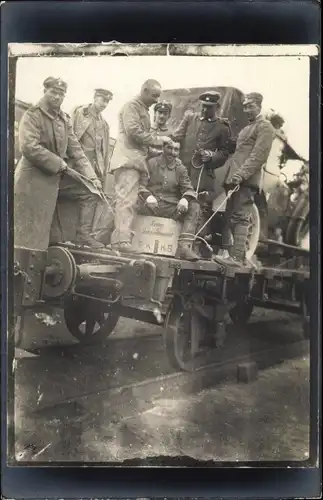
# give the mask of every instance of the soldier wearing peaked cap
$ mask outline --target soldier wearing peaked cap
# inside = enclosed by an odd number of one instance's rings
[[[201,165],[204,164],[206,168],[201,177],[200,184],[200,191],[209,191],[213,183],[209,176],[213,177],[213,170],[222,166],[228,157],[229,153],[229,147],[231,136],[231,130],[228,120],[218,117],[218,111],[220,106],[221,94],[215,91],[208,91],[201,94],[199,97],[201,107],[200,112],[195,113],[191,111],[187,112],[178,127],[171,135],[173,139],[181,143],[181,158],[184,164],[188,169],[195,190],[200,172],[192,167],[192,160],[197,164]]]
[[[49,77],[45,79],[43,83],[44,89],[54,89],[59,90],[65,93],[66,93],[67,89],[67,83],[60,78],[50,77]]]
[[[239,190],[233,193],[226,206],[225,215],[225,227],[223,233],[223,248],[227,250],[223,258],[216,257],[223,263],[241,265],[245,264],[246,251],[251,215],[251,209],[255,195],[262,185],[263,169],[267,161],[272,145],[275,134],[271,123],[262,116],[261,109],[263,98],[261,94],[254,92],[246,95],[242,105],[250,123],[238,134],[236,149],[232,156],[228,159],[225,165],[227,169],[224,181],[226,192],[239,185]],[[230,239],[230,230],[233,237],[233,246]]]
[[[108,104],[113,97],[113,93],[109,90],[98,88],[99,89],[95,89],[95,97],[101,97],[106,101],[106,105]]]
[[[49,243],[52,223],[58,197],[60,193],[63,179],[62,175],[66,170],[68,161],[74,162],[71,166],[80,173],[93,181],[98,188],[101,184],[99,180],[73,132],[72,124],[69,116],[60,109],[66,93],[67,85],[61,78],[47,77],[43,83],[44,95],[38,103],[26,111],[20,123],[19,130],[19,144],[22,156],[15,170],[14,187],[14,214],[15,246],[44,250],[48,247]],[[88,204],[92,202],[93,196],[80,184],[74,192],[68,197],[80,203],[79,226],[77,232],[77,239],[90,245],[93,243],[90,234],[91,221],[89,221]]]
[[[93,99],[90,104],[78,106],[72,113],[72,119],[74,132],[98,177],[104,186],[106,192],[109,193],[113,190],[108,184],[112,177],[108,173],[110,153],[109,143],[110,135],[110,130],[107,121],[103,118],[102,113],[107,107],[113,96],[112,91],[100,88],[95,89]],[[97,230],[97,225],[99,221],[110,217],[110,212],[105,214],[106,205],[97,202],[92,208],[93,216],[93,231]]]
[[[171,114],[172,108],[172,104],[167,101],[161,101],[154,105],[154,122],[151,128],[151,130],[159,136],[170,136],[170,130],[167,124]],[[158,146],[149,148],[149,158],[157,156],[163,153],[163,146],[162,145]]]

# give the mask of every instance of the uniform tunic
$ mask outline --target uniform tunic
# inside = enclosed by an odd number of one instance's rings
[[[185,114],[183,119],[176,130],[172,134],[172,138],[181,143],[181,157],[182,161],[187,168],[194,187],[196,188],[199,174],[199,170],[192,167],[192,158],[195,152],[200,149],[209,150],[214,153],[211,160],[204,164],[210,172],[204,171],[201,179],[200,190],[212,190],[213,176],[210,171],[222,166],[225,162],[229,155],[231,136],[230,126],[228,121],[219,117],[205,119],[198,113],[194,113],[190,111]],[[202,163],[197,154],[196,159],[198,164]]]
[[[234,244],[231,254],[235,257],[243,260],[246,252],[246,243],[248,235],[248,228],[250,224],[251,209],[254,202],[254,197],[257,191],[261,187],[263,175],[263,169],[269,156],[275,134],[274,130],[270,122],[260,115],[243,129],[238,136],[235,153],[227,160],[226,165],[227,171],[225,175],[224,185],[228,191],[232,177],[235,173],[239,174],[243,180],[238,191],[234,193],[228,201],[224,216],[223,243],[223,248],[228,248],[231,246],[230,239],[230,229],[233,235]]]
[[[103,118],[101,114],[97,114],[91,109],[91,105],[86,106],[79,106],[74,112],[72,118],[74,131],[77,138],[80,142],[83,149],[87,157],[90,161],[101,181],[103,181],[109,164],[109,127],[107,122]]]
[[[73,132],[72,125],[69,116],[60,110],[57,115],[51,114],[47,109],[42,99],[37,105],[32,107],[24,114],[19,127],[19,140],[22,156],[15,170],[14,183],[14,246],[44,250],[48,248],[50,231],[57,199],[61,178],[59,171],[64,161],[72,160],[73,164],[71,166],[87,177],[94,179],[96,175]]]
[[[182,197],[186,197],[196,199],[197,197],[196,193],[194,190],[186,168],[179,159],[174,159],[173,164],[167,164],[164,155],[149,160],[148,165],[149,176],[142,176],[141,183],[140,193],[145,192],[145,186],[148,194],[153,194],[157,199],[169,204],[176,205]]]
[[[229,185],[232,177],[234,173],[238,173],[243,179],[243,185],[250,186],[259,189],[262,183],[263,169],[269,156],[275,135],[275,131],[270,122],[260,114],[256,119],[243,128],[238,136],[235,151],[225,164],[227,170],[226,175],[224,180],[224,184]]]
[[[121,110],[119,116],[119,132],[116,144],[111,159],[111,172],[123,168],[128,168],[143,172],[147,171],[147,166],[146,161],[149,147],[158,145],[160,142],[157,138],[158,134],[151,130],[151,126],[149,109],[142,101],[139,96],[125,104]]]
[[[164,155],[160,155],[148,161],[148,167],[149,175],[143,175],[141,179],[141,185],[139,191],[139,196],[138,213],[151,216],[153,212],[157,216],[171,218],[183,221],[182,233],[195,233],[200,210],[198,202],[196,201],[197,195],[194,190],[186,168],[177,157],[171,164],[167,164]],[[181,198],[187,198],[189,202],[189,207],[187,212],[179,216],[177,212],[177,204]],[[152,212],[148,206],[143,203],[142,199],[146,199],[150,195],[155,196],[158,202],[158,207]]]
[[[149,109],[143,102],[139,96],[124,105],[119,114],[119,135],[112,155],[110,169],[114,173],[115,191],[115,229],[111,237],[111,242],[114,246],[125,242],[130,244],[131,238],[131,229],[137,201],[140,177],[143,174],[147,174],[147,158],[149,147],[159,145],[161,142],[155,132],[151,131],[151,124],[150,120]]]
[[[109,146],[110,134],[109,125],[100,113],[96,113],[91,105],[84,105],[76,108],[72,114],[73,126],[75,134],[79,141],[87,157],[91,163],[97,175],[101,182],[106,195],[110,197],[113,190],[113,176],[108,174],[110,150]],[[95,213],[93,221],[93,231],[110,224],[111,214],[105,203],[98,201],[96,205]]]

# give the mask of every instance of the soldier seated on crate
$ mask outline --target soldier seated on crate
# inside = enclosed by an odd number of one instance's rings
[[[194,190],[186,168],[178,158],[180,148],[179,144],[170,140],[164,141],[162,154],[156,157],[152,158],[148,161],[148,169],[149,175],[143,173],[140,183],[138,202],[137,213],[144,215],[153,215],[183,221],[183,226],[179,239],[176,257],[187,260],[198,260],[199,256],[192,250],[200,208],[197,199],[197,195]]]

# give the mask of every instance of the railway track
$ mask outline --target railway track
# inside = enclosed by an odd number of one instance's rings
[[[275,321],[258,321],[238,330],[235,325],[230,326],[225,347],[211,351],[210,362],[193,373],[177,372],[171,369],[163,352],[162,339],[158,333],[135,339],[110,339],[105,348],[94,346],[85,349],[76,345],[71,346],[43,348],[38,351],[38,357],[18,361],[15,372],[16,399],[15,404],[17,445],[20,449],[21,459],[41,461],[71,459],[72,449],[76,460],[80,460],[82,436],[89,428],[100,428],[105,422],[112,422],[119,428],[135,415],[152,407],[155,400],[161,397],[175,399],[227,381],[251,381],[257,375],[257,371],[280,364],[285,360],[299,357],[308,354],[309,342],[303,339],[297,321],[282,318]],[[44,443],[51,441],[51,446],[35,458],[31,458],[41,451]],[[25,449],[30,440],[34,443],[32,449]]]

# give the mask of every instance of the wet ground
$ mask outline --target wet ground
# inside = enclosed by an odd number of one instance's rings
[[[18,461],[79,461],[102,462],[161,456],[187,456],[200,460],[230,461],[269,460],[306,460],[308,452],[309,430],[309,361],[307,356],[284,362],[259,373],[258,379],[248,384],[225,381],[219,386],[192,394],[177,389],[164,395],[162,383],[159,393],[151,394],[144,389],[112,400],[109,390],[115,386],[142,381],[143,376],[153,378],[161,374],[172,378],[172,371],[163,355],[160,341],[161,329],[135,321],[122,319],[105,347],[77,347],[61,322],[46,327],[40,319],[30,318],[27,348],[40,348],[40,357],[21,361],[16,367],[16,408],[15,413],[16,441],[15,454]],[[246,332],[238,332],[234,328],[229,332],[227,349],[237,353],[265,343],[269,345],[286,343],[287,339],[296,341],[301,339],[301,322],[293,316],[260,310],[256,312]],[[89,394],[86,404],[80,395]]]

